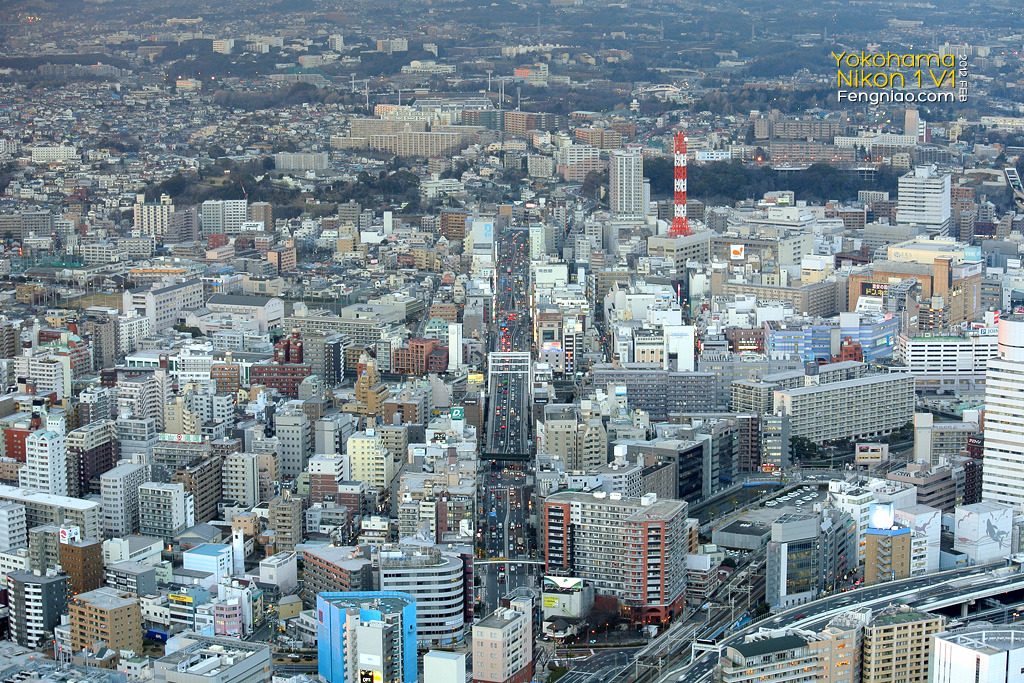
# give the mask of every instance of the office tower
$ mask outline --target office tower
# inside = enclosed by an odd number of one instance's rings
[[[224,459],[222,476],[223,498],[246,508],[252,508],[260,502],[258,456],[253,453],[236,452],[228,454]]]
[[[303,502],[301,498],[292,495],[290,491],[285,490],[283,494],[272,500],[269,504],[269,528],[274,532],[275,548],[278,552],[293,552],[296,545],[302,542],[303,516],[302,517]]]
[[[473,625],[472,633],[473,673],[473,683],[519,683],[531,680],[533,669],[533,621],[530,600],[512,600],[513,606],[499,609]]]
[[[610,206],[613,217],[617,219],[628,220],[642,220],[646,214],[646,207],[644,203],[643,172],[643,159],[640,150],[617,150],[612,153],[609,178],[610,190]]]
[[[627,498],[615,493],[558,492],[545,499],[541,535],[547,573],[581,578],[594,585],[596,594],[614,598],[637,619],[665,622],[683,606],[685,585],[684,556],[692,551],[687,522],[687,502],[675,500],[660,500],[652,493],[639,498]],[[619,543],[608,543],[609,538],[621,539]]]
[[[845,576],[856,570],[856,526],[850,515],[840,510],[825,510],[821,512],[796,512],[784,514],[772,524],[771,540],[767,547],[766,570],[766,600],[772,609],[783,609],[815,599],[824,593],[837,590]]]
[[[979,683],[1015,683],[1024,671],[1024,628],[1017,625],[994,625],[983,621],[952,632],[938,633],[934,638],[929,678],[930,683],[962,683],[972,681]]]
[[[314,435],[312,422],[303,410],[301,402],[291,401],[274,414],[275,433],[279,440],[279,459],[281,475],[286,478],[297,478],[306,469],[309,457],[313,454]]]
[[[100,643],[116,653],[127,650],[137,653],[142,652],[142,621],[140,605],[137,598],[110,588],[105,587],[77,594],[68,604],[70,643],[73,654],[92,648],[95,644]]]
[[[382,445],[380,435],[373,429],[368,429],[363,432],[357,432],[350,437],[347,444],[347,449],[350,460],[351,474],[353,480],[365,482],[372,487],[383,489],[390,485],[396,473],[393,456]]]
[[[442,553],[436,547],[400,546],[383,546],[378,555],[379,575],[377,584],[382,590],[399,591],[410,595],[417,601],[417,638],[421,647],[433,647],[453,644],[463,640],[465,633],[465,614],[467,597],[472,601],[472,588],[464,586],[465,572],[463,559]]]
[[[41,576],[25,571],[14,571],[7,574],[8,595],[10,616],[11,639],[24,647],[35,648],[50,644],[53,637],[53,630],[61,621],[62,616],[67,610],[69,587],[67,574],[58,574],[50,576]]]
[[[865,628],[863,638],[862,683],[893,683],[911,681],[927,681],[929,673],[929,663],[933,640],[932,636],[943,631],[944,617],[916,610],[904,605],[890,606],[876,614]]]
[[[138,532],[139,518],[139,487],[149,480],[150,470],[148,465],[124,463],[100,475],[100,492],[103,510],[103,532],[105,537],[109,538],[129,536]]]
[[[137,201],[134,207],[134,229],[138,230],[144,235],[151,236],[162,239],[167,235],[170,219],[175,210],[173,202],[168,195],[162,194],[158,202],[145,202],[145,195],[138,195]]]
[[[952,223],[951,200],[951,175],[938,173],[934,165],[917,167],[899,178],[896,215],[897,223],[922,226],[929,236],[949,236]]]
[[[982,501],[1007,505],[1019,509],[1024,501],[1024,316],[1014,315],[999,319],[997,356],[988,360],[985,388],[984,451],[982,477]]]
[[[139,487],[139,507],[140,515],[139,530],[142,535],[153,536],[169,542],[178,534],[195,524],[194,502],[191,494],[187,493],[182,483],[162,483],[148,482]]]
[[[417,603],[414,596],[395,591],[382,590],[369,592],[322,593],[317,596],[318,632],[318,674],[327,683],[361,683],[365,681],[385,681],[389,683],[415,683],[417,679]]]
[[[215,234],[236,235],[240,233],[242,224],[248,220],[248,206],[246,200],[208,200],[201,203],[201,215],[202,233],[204,237]]]

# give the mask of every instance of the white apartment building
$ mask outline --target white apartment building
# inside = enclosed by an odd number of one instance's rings
[[[27,547],[28,543],[26,512],[24,505],[10,502],[1,502],[0,507],[0,552],[4,552],[14,548]]]
[[[185,491],[184,484],[180,483],[176,484],[148,482],[139,487],[139,505],[140,515],[139,530],[142,535],[152,536],[169,541],[176,535],[195,524],[194,500],[192,494]]]
[[[138,289],[125,291],[123,306],[125,311],[134,311],[150,319],[151,331],[158,332],[171,327],[189,311],[195,310],[203,306],[203,286],[199,279],[162,286],[154,286],[149,289]]]
[[[149,334],[152,322],[148,317],[139,314],[134,310],[118,316],[117,321],[117,340],[119,355],[123,356],[132,353],[138,349],[141,340]]]
[[[951,176],[947,174],[939,174],[934,165],[917,166],[898,180],[896,222],[901,224],[922,225],[929,235],[948,236],[951,223]]]
[[[13,369],[15,378],[23,378],[32,380],[35,385],[37,395],[55,394],[58,401],[67,396],[71,396],[71,376],[70,357],[56,355],[47,350],[34,351],[26,350],[23,354],[14,357]]]
[[[644,197],[643,174],[643,158],[640,150],[616,150],[611,154],[609,179],[610,191],[610,208],[614,218],[625,220],[642,220],[648,211]]]
[[[278,455],[281,476],[287,478],[295,478],[303,473],[313,452],[314,438],[314,429],[313,424],[303,410],[301,401],[290,401],[274,415],[275,432],[279,443]]]
[[[41,146],[33,147],[31,151],[31,161],[35,164],[42,164],[60,162],[80,159],[80,153],[74,146],[66,145],[56,145],[52,146]]]
[[[161,369],[149,374],[136,377],[125,377],[118,381],[117,386],[118,397],[117,402],[119,413],[142,419],[151,418],[155,420],[159,430],[162,431],[165,423],[165,412],[164,407],[170,399],[169,383],[165,374]]]
[[[138,195],[134,210],[134,228],[143,234],[161,238],[167,233],[170,217],[175,208],[172,200],[168,195],[162,194],[158,202],[145,202],[145,195]]]
[[[139,526],[139,487],[150,479],[150,469],[148,465],[128,463],[123,463],[101,475],[100,482],[103,516],[103,535],[108,538],[129,536],[138,532]]]
[[[67,450],[66,437],[62,432],[46,429],[40,429],[27,436],[25,442],[26,462],[19,472],[19,487],[57,496],[68,496]]]
[[[847,513],[852,517],[856,525],[858,556],[858,564],[863,565],[866,559],[866,532],[869,526],[871,504],[879,502],[873,491],[844,481],[833,480],[829,484],[829,502],[832,507]]]
[[[242,224],[248,220],[248,204],[246,200],[206,200],[201,206],[200,216],[202,225],[202,231],[203,237],[215,234],[238,235],[242,230]]]
[[[227,455],[224,460],[222,470],[222,479],[223,499],[234,501],[241,506],[248,508],[256,506],[260,501],[258,455],[254,453],[235,452]]]
[[[984,460],[982,494],[983,501],[1003,504],[1019,509],[1024,500],[1024,316],[1014,315],[999,320],[998,345],[998,356],[989,360],[986,378],[984,433]]]
[[[774,392],[774,413],[782,412],[790,417],[790,435],[806,437],[816,443],[844,439],[859,439],[884,435],[912,421],[916,402],[914,378],[908,374],[892,373],[867,376],[849,380],[782,390]]]
[[[347,450],[350,460],[351,473],[353,481],[362,481],[373,487],[382,488],[388,488],[396,473],[393,457],[382,445],[380,436],[373,428],[365,431],[352,434],[347,443]]]
[[[463,595],[464,575],[463,561],[457,557],[443,554],[435,547],[385,546],[379,552],[379,583],[381,591],[400,591],[414,596],[417,600],[417,638],[420,647],[433,647],[462,641],[465,634]]]

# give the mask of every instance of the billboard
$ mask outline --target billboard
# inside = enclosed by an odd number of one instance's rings
[[[203,443],[203,436],[187,434],[165,433],[158,433],[158,440],[163,441],[167,441],[183,443]]]
[[[745,245],[741,244],[731,244],[730,247],[730,260],[743,260],[745,255]]]
[[[543,585],[545,589],[552,588],[556,588],[562,590],[580,590],[583,586],[583,582],[581,578],[573,577],[545,576],[543,580]]]
[[[450,409],[450,420],[464,420],[464,408],[460,406],[455,406]]]
[[[547,595],[543,597],[543,607],[548,608],[552,608],[557,607],[559,598],[556,596]]]
[[[885,296],[889,289],[889,283],[873,282],[861,282],[861,296],[868,296],[881,297]]]
[[[874,503],[870,505],[869,518],[869,527],[875,529],[891,529],[895,523],[895,510],[894,503]]]

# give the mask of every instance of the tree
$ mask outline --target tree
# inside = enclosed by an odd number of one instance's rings
[[[581,190],[582,195],[600,200],[601,196],[601,189],[608,182],[607,172],[595,171],[589,171],[585,177]]]
[[[819,446],[806,437],[800,436],[795,436],[791,438],[791,453],[794,460],[802,460],[816,458],[819,452]]]
[[[207,153],[210,158],[215,159],[226,156],[227,154],[226,150],[218,144],[214,143],[208,147]]]
[[[734,558],[730,557],[726,557],[721,564],[721,566],[731,568],[736,568],[737,564]]]

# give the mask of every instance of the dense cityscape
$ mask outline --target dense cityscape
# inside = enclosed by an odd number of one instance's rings
[[[1024,8],[1014,1],[743,3],[416,0],[396,6],[370,1],[5,0],[0,18],[0,683],[969,683],[1024,683]]]

